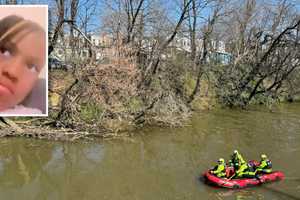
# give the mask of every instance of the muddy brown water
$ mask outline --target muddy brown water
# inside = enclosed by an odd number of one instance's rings
[[[273,112],[261,107],[254,107],[247,111],[221,109],[195,115],[188,126],[181,128],[146,128],[136,133],[134,137],[124,139],[89,142],[82,141],[74,143],[55,142],[17,138],[0,138],[0,199],[32,199],[40,200],[45,199],[88,200],[92,199],[111,200],[192,200],[196,199],[253,200],[300,200],[300,103],[282,105],[275,108]],[[242,190],[231,190],[211,187],[202,182],[201,175],[208,167],[212,166],[219,157],[227,159],[234,149],[238,149],[246,159],[258,159],[261,153],[267,154],[272,160],[274,169],[285,171],[286,179],[282,181]]]

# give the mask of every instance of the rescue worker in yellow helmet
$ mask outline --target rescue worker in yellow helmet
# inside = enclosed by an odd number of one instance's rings
[[[246,163],[241,154],[236,150],[235,149],[231,157],[230,164],[233,165],[233,166],[235,170],[235,171],[239,170],[242,165],[246,164]]]
[[[256,173],[254,169],[254,167],[252,163],[248,163],[241,165],[240,169],[237,172],[236,170],[236,174],[235,177],[238,178],[251,178],[255,177]]]
[[[272,171],[272,164],[270,160],[269,160],[265,154],[262,154],[261,157],[260,165],[257,167],[256,172],[269,173],[273,172]]]
[[[244,163],[240,165],[238,170],[235,172],[235,176],[236,178],[240,178],[244,176],[249,170],[248,168],[249,168],[247,163],[244,162]]]
[[[240,178],[244,176],[246,172],[249,172],[248,165],[245,161],[241,154],[236,150],[234,150],[233,155],[231,157],[230,163],[234,168],[235,172],[232,178]]]
[[[218,161],[218,165],[215,166],[213,170],[211,170],[211,173],[215,175],[220,178],[222,178],[226,176],[226,167],[225,160],[222,158],[221,157]]]

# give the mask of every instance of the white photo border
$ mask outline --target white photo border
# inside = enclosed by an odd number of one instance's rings
[[[46,42],[46,49],[45,53],[46,53],[45,72],[46,90],[46,113],[38,114],[0,114],[0,117],[48,117],[49,112],[48,94],[48,27],[48,17],[49,8],[47,4],[35,4],[29,5],[23,4],[19,5],[0,5],[0,8],[6,8],[4,7],[11,8],[46,8],[45,19],[45,24]]]

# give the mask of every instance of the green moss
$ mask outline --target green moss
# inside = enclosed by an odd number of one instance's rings
[[[85,104],[83,104],[81,105],[80,118],[86,122],[87,123],[92,123],[96,121],[100,120],[100,118],[104,111],[104,109],[102,105],[93,102],[89,102]]]
[[[159,79],[157,78],[153,78],[151,83],[151,87],[157,90],[160,90],[161,88],[161,84]]]
[[[135,112],[139,111],[143,107],[143,103],[141,99],[137,97],[131,97],[128,101],[125,106],[127,109],[127,110]]]

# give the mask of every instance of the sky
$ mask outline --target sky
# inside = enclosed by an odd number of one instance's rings
[[[170,18],[174,20],[178,19],[180,14],[180,9],[174,9],[174,7],[180,8],[179,5],[180,0],[157,0],[161,2],[160,7],[166,9],[169,17]],[[90,0],[90,2],[97,2],[97,12],[92,18],[90,21],[89,28],[88,26],[89,31],[96,32],[97,29],[100,29],[102,23],[101,22],[101,11],[105,12],[105,10],[101,10],[105,7],[102,4],[103,0]],[[45,4],[49,6],[49,8],[54,7],[55,7],[55,1],[53,0],[17,0],[20,2],[26,4]],[[85,7],[82,5],[80,5],[80,9],[81,15],[84,15],[85,11]],[[207,9],[201,12],[205,15],[209,14],[209,9]]]
[[[88,31],[91,32],[99,32],[96,30],[99,30],[101,26],[101,12],[105,12],[105,10],[101,10],[105,7],[102,4],[103,0],[89,0],[90,4],[86,6],[82,4],[79,5],[80,8],[79,13],[80,16],[84,16],[86,8],[87,10],[88,8],[90,13],[94,8],[95,10],[95,15],[93,15],[91,19],[88,27]],[[175,5],[179,8],[179,2],[182,0],[159,0],[161,3],[161,7],[166,9],[168,14],[169,18],[172,18],[174,21],[179,18],[179,16],[180,10],[178,9],[174,9]],[[17,0],[20,2],[26,4],[45,4],[49,6],[49,8],[51,8],[55,7],[55,0]],[[212,9],[207,8],[209,9],[202,10],[201,12],[203,17],[202,21],[210,15]],[[296,9],[300,12],[300,0],[287,0],[290,2],[294,4]],[[263,1],[267,1],[267,3],[271,3],[273,2],[274,4],[282,0],[260,0]],[[96,6],[92,5],[93,2],[97,2]],[[4,2],[4,0],[0,0],[0,3]],[[235,0],[240,2],[244,0]]]
[[[101,1],[97,0],[89,0],[90,4],[85,5],[81,3],[79,3],[79,13],[80,17],[84,17],[86,8],[90,10],[88,11],[91,12],[94,7],[96,11],[97,11],[96,8],[101,7]],[[55,0],[17,0],[20,2],[27,5],[30,4],[37,4],[48,5],[49,10],[54,10],[50,8],[55,8],[56,6]],[[92,17],[89,24],[88,25],[88,31],[91,32],[96,32],[96,30],[100,28],[100,16],[99,11],[92,16]],[[98,3],[97,4],[97,6],[94,6],[94,2]],[[79,0],[79,2],[83,2],[81,1]],[[78,21],[80,20],[79,18]],[[0,1],[1,3],[1,0]]]

